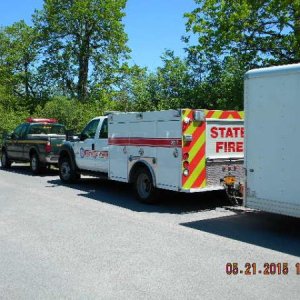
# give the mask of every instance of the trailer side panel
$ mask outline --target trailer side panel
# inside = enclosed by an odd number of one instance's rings
[[[245,118],[246,136],[245,165],[247,172],[247,190],[245,198],[245,205],[248,207],[291,216],[300,217],[300,186],[299,182],[300,166],[299,154],[300,142],[299,138],[300,134],[299,124],[300,94],[300,65],[275,68],[271,68],[255,71],[251,71],[246,74],[245,85]]]

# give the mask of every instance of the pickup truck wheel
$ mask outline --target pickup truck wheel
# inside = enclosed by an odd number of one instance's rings
[[[73,169],[69,159],[67,158],[63,158],[59,164],[59,175],[61,180],[65,183],[72,183],[80,179],[80,174],[76,173],[75,169],[74,171]]]
[[[41,172],[42,168],[42,166],[39,160],[39,158],[37,154],[35,153],[33,153],[30,158],[30,167],[33,174],[39,174]]]
[[[137,172],[135,179],[135,188],[136,196],[138,200],[144,203],[151,204],[157,203],[158,201],[156,190],[153,184],[153,180],[151,174],[148,169],[144,168],[140,168]]]
[[[5,169],[10,168],[11,166],[11,162],[8,158],[7,153],[5,150],[2,152],[1,159],[1,167]]]

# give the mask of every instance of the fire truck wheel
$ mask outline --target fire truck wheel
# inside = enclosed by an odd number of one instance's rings
[[[137,170],[137,171],[134,184],[135,184],[135,190],[136,196],[138,200],[144,203],[151,204],[157,203],[158,199],[156,194],[156,190],[153,184],[153,182],[151,174],[148,169],[144,168],[141,168]]]
[[[2,151],[1,160],[1,167],[5,169],[10,168],[11,166],[11,162],[8,158],[7,154],[5,150]]]
[[[38,174],[40,173],[42,169],[42,165],[41,164],[37,153],[32,153],[30,157],[30,168],[33,174]]]
[[[73,169],[71,164],[69,158],[65,157],[59,163],[59,175],[61,180],[65,183],[74,183],[75,181],[80,179],[80,174],[77,174],[75,170]]]

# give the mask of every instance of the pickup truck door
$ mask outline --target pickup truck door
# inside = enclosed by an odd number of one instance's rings
[[[30,155],[26,152],[25,154],[25,151],[26,145],[28,141],[27,140],[27,133],[29,126],[29,124],[24,124],[20,133],[20,136],[18,142],[18,152],[19,157],[21,160],[28,159],[28,155]]]
[[[91,147],[94,147],[96,159],[95,157],[94,169],[94,171],[107,173],[108,171],[108,122],[107,118],[103,119],[96,133],[94,144],[95,145]]]
[[[9,157],[15,159],[19,159],[21,158],[22,150],[22,146],[20,143],[20,135],[22,130],[24,126],[24,124],[21,124],[16,128],[7,143],[7,153]]]
[[[84,129],[81,134],[81,141],[75,143],[74,148],[75,157],[77,166],[81,169],[86,170],[94,171],[95,169],[95,149],[93,149],[95,146],[95,140],[96,132],[99,132],[99,127],[100,119],[92,119],[87,125]]]

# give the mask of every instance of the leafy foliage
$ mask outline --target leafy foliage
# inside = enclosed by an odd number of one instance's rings
[[[10,131],[27,116],[46,117],[54,117],[71,129],[79,132],[88,120],[109,110],[132,111],[143,111],[176,108],[243,109],[243,77],[245,72],[251,68],[279,64],[300,62],[300,0],[195,0],[197,8],[185,14],[187,35],[182,39],[186,42],[187,58],[177,57],[172,50],[167,50],[161,55],[162,65],[153,72],[136,65],[130,66],[128,61],[130,50],[127,46],[127,38],[122,21],[127,0],[44,0],[43,10],[34,12],[32,27],[21,21],[0,29],[0,131]]]
[[[120,60],[126,58],[126,54],[129,50],[126,46],[127,39],[122,22],[126,0],[45,0],[43,11],[36,12],[34,19],[34,23],[39,33],[40,41],[40,45],[43,49],[44,58],[43,71],[47,73],[54,83],[56,83],[62,92],[72,97],[76,96],[79,100],[84,101],[88,99],[90,89],[93,84],[110,80],[114,77],[114,73],[118,73]]]
[[[104,106],[98,101],[83,103],[75,99],[69,99],[65,97],[55,97],[50,101],[48,101],[44,107],[38,106],[34,115],[35,117],[39,117],[56,118],[60,123],[65,124],[66,128],[74,130],[77,132],[81,131],[86,123],[91,119],[97,116],[103,115],[103,114],[108,108]]]
[[[25,24],[23,20],[12,25],[2,29],[0,32],[0,85],[6,88],[7,93],[20,98],[22,106],[32,109],[36,101],[41,98],[42,92],[41,82],[39,80],[39,76],[37,76],[35,66],[38,60],[38,56],[37,37],[35,29]]]
[[[231,0],[194,0],[199,5],[194,11],[185,14],[187,30],[194,33],[198,38],[199,43],[188,49],[192,52],[200,52],[208,61],[213,60],[222,60],[227,57],[240,57],[251,66],[271,64],[275,62],[283,64],[296,62],[300,61],[300,0],[256,0],[258,1],[246,0],[237,1]]]
[[[185,14],[188,35],[183,38],[188,45],[188,61],[194,77],[198,82],[196,97],[202,94],[208,100],[207,107],[237,109],[243,109],[243,73],[252,68],[280,64],[300,62],[300,0],[243,0],[239,1],[229,0],[195,0],[198,7],[191,12]],[[197,40],[196,44],[191,44],[191,35],[196,36]]]

